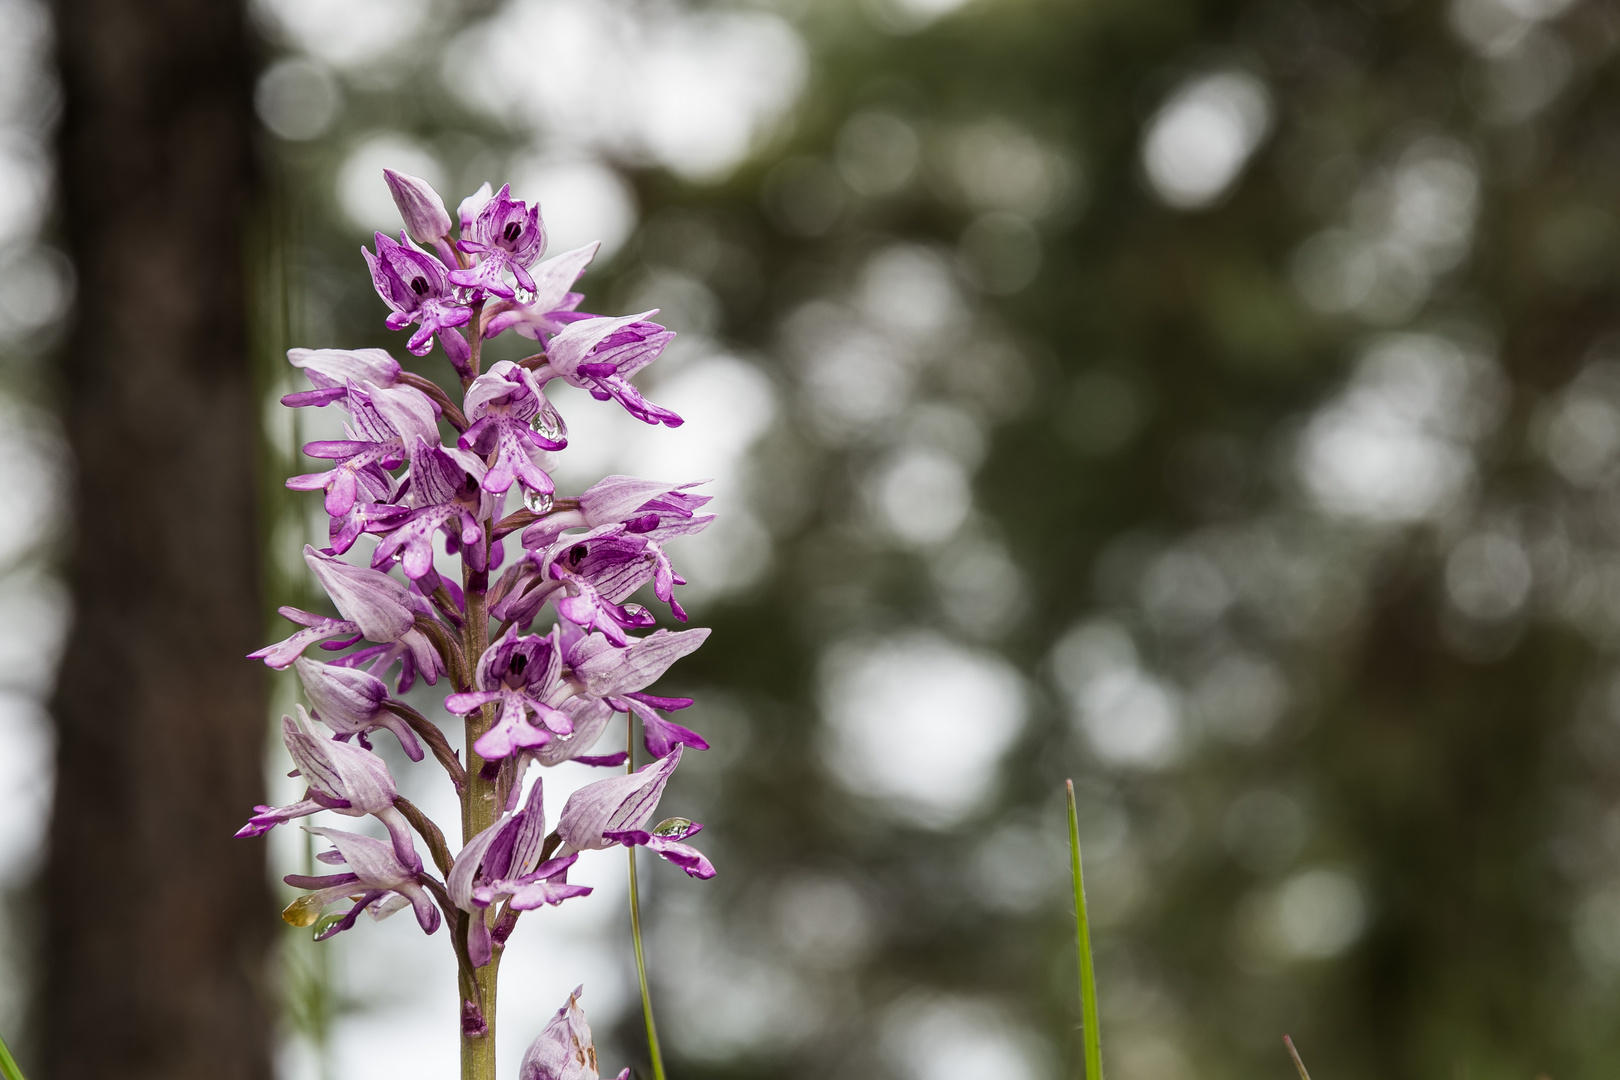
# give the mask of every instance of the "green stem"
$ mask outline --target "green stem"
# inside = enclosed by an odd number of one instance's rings
[[[1084,887],[1077,810],[1073,783],[1070,779],[1066,784],[1073,885],[1077,930],[1077,943],[1084,1044],[1085,1080],[1102,1080],[1099,1012],[1087,906]]]
[[[644,955],[640,916],[635,845],[627,847],[629,862],[629,894],[633,943],[651,1062],[655,1080],[667,1080],[652,1008]],[[627,715],[627,773],[634,771],[634,722],[632,716]]]
[[[24,1080],[23,1074],[2,1037],[0,1037],[0,1076],[5,1080]]]
[[[466,785],[462,798],[464,844],[494,823],[501,811],[497,803],[496,782],[483,776],[483,760],[473,748],[478,738],[490,729],[495,719],[493,706],[487,705],[467,716],[465,723]],[[462,1080],[496,1080],[495,1036],[497,976],[502,949],[497,946],[490,962],[475,972],[477,1003],[488,1030],[482,1035],[461,1034]],[[464,589],[466,617],[461,646],[470,677],[488,644],[486,577],[464,566]],[[478,912],[469,917],[482,918],[484,913]]]
[[[1290,1056],[1302,1080],[1310,1080],[1308,1072],[1290,1037],[1285,1034],[1283,1040]]]

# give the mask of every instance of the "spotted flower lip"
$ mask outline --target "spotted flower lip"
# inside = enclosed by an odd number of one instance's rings
[[[415,356],[427,355],[436,337],[458,371],[465,371],[470,360],[470,345],[455,329],[471,321],[471,310],[456,296],[444,266],[436,257],[412,244],[403,232],[398,243],[382,233],[375,233],[376,254],[362,247],[362,253],[370,269],[375,290],[392,311],[385,322],[390,329],[399,330],[415,323],[417,327],[406,346]]]
[[[507,815],[468,841],[458,855],[445,883],[452,903],[469,914],[468,948],[476,968],[487,964],[493,953],[494,937],[490,924],[491,908],[502,901],[510,901],[513,910],[528,910],[545,904],[556,905],[571,897],[590,894],[591,887],[567,884],[566,874],[577,858],[573,856],[540,862],[545,833],[542,779],[536,778],[524,807]]]
[[[557,489],[547,470],[548,453],[566,448],[566,427],[530,371],[512,362],[502,360],[473,382],[466,392],[465,414],[471,424],[458,440],[457,446],[485,455],[491,461],[481,484],[492,493],[504,493],[516,481],[526,490],[548,496]]]
[[[573,733],[572,716],[557,707],[572,691],[561,679],[562,654],[555,633],[546,637],[521,635],[514,625],[485,651],[477,666],[478,690],[450,695],[446,700],[446,710],[464,716],[490,703],[500,703],[495,724],[474,743],[474,751],[486,761],[501,760],[523,750],[545,746],[555,736]]]
[[[449,272],[449,282],[461,287],[508,299],[516,298],[515,290],[504,279],[505,273],[511,273],[518,287],[531,294],[536,293],[536,283],[527,270],[544,252],[546,238],[538,204],[532,206],[511,197],[510,185],[503,185],[499,192],[480,206],[469,222],[464,216],[463,238],[455,245],[461,252],[478,257],[476,266]]]

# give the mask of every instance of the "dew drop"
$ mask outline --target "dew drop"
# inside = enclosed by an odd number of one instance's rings
[[[551,410],[543,409],[530,420],[530,429],[549,441],[556,442],[565,436],[566,429],[561,420],[560,416]]]
[[[523,489],[522,500],[525,507],[536,514],[548,514],[553,505],[553,497],[549,494]]]
[[[660,837],[671,837],[678,838],[684,836],[690,830],[693,823],[690,819],[679,817],[671,817],[660,822],[652,830],[652,835]]]

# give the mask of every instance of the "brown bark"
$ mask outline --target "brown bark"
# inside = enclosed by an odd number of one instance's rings
[[[255,417],[244,305],[244,239],[255,187],[251,102],[253,58],[242,4],[221,0],[56,0],[64,105],[59,164],[65,236],[80,276],[77,315],[60,369],[63,416],[76,463],[75,528],[69,571],[76,615],[53,707],[59,733],[57,796],[44,886],[48,906],[41,1056],[50,1080],[262,1080],[270,1075],[264,971],[274,920],[263,867],[263,845],[231,837],[262,793],[263,673],[243,655],[257,646],[260,629],[252,468]]]

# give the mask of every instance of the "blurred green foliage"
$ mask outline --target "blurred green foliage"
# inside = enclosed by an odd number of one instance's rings
[[[671,680],[707,702],[691,715],[718,747],[676,781],[723,873],[700,896],[655,882],[652,958],[678,1077],[967,1077],[970,1062],[1014,1060],[1030,1077],[1078,1073],[1071,915],[1064,897],[1062,778],[1077,778],[1111,1080],[1288,1076],[1279,1036],[1291,1032],[1321,1075],[1354,1078],[1612,1076],[1619,1067],[1620,705],[1611,653],[1620,632],[1620,378],[1614,365],[1620,146],[1613,4],[1548,0],[979,0],[931,21],[880,4],[814,3],[784,11],[808,46],[810,81],[787,123],[729,176],[697,183],[623,155],[640,220],[633,237],[586,278],[587,310],[618,312],[648,294],[678,329],[759,366],[780,406],[748,457],[748,507],[769,536],[769,564],[757,579],[696,606],[714,639]],[[354,255],[360,237],[330,196],[348,147],[377,129],[407,133],[444,163],[452,202],[526,148],[533,133],[445,103],[443,44],[495,7],[435,10],[386,77],[346,77],[336,127],[309,142],[276,142],[312,345],[391,345]],[[1010,662],[1024,677],[1027,714],[983,799],[929,818],[840,774],[824,707],[837,670],[919,629]],[[949,747],[982,758],[971,718],[942,718],[913,741],[923,762]],[[959,1060],[934,1063],[917,1041],[956,1031]],[[952,515],[950,476],[971,477],[971,509]],[[699,961],[678,940],[708,925]],[[1238,163],[1209,194],[1223,152]]]

